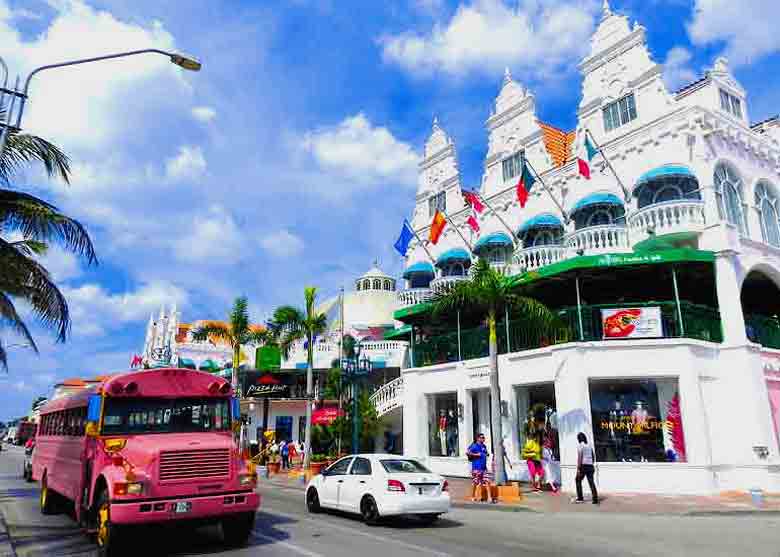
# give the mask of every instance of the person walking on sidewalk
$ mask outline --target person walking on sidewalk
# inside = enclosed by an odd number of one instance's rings
[[[290,440],[287,444],[288,452],[289,466],[293,467],[297,466],[297,452],[296,443]]]
[[[283,440],[280,445],[279,449],[281,456],[282,462],[281,466],[282,470],[289,470],[290,467],[289,462],[289,444],[287,440]]]
[[[592,497],[592,504],[599,504],[598,495],[594,479],[595,467],[594,468],[595,455],[592,447],[587,442],[587,438],[584,433],[580,432],[577,436],[578,444],[577,473],[575,480],[576,484],[577,497],[575,503],[584,503],[582,484],[583,478],[587,478]]]
[[[471,463],[472,485],[472,492],[471,501],[476,503],[478,490],[481,490],[483,486],[487,485],[485,475],[487,467],[487,460],[488,452],[485,443],[485,435],[480,432],[476,437],[474,442],[467,448],[467,457]]]

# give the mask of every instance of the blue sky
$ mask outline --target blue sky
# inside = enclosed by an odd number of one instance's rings
[[[0,53],[15,73],[58,60],[151,46],[189,52],[204,60],[203,72],[186,74],[160,57],[139,58],[40,74],[33,83],[25,127],[58,143],[71,155],[75,171],[70,187],[46,179],[35,170],[17,177],[16,185],[51,200],[87,225],[96,244],[101,265],[86,269],[70,255],[54,249],[46,261],[69,299],[74,320],[69,343],[55,346],[47,333],[36,329],[41,351],[37,356],[24,349],[11,349],[9,375],[0,379],[1,420],[26,412],[34,396],[47,393],[57,379],[122,369],[142,346],[146,319],[162,303],[178,302],[184,320],[223,317],[236,294],[248,294],[256,321],[283,303],[300,303],[303,285],[317,285],[329,296],[379,259],[384,270],[397,275],[402,262],[391,250],[402,219],[411,212],[416,184],[416,164],[434,114],[455,140],[465,184],[478,185],[487,141],[484,125],[506,66],[536,95],[539,118],[567,129],[574,127],[581,86],[577,69],[601,10],[601,1],[565,0],[399,0],[392,2],[329,0],[231,1],[179,0],[0,0]],[[778,15],[774,0],[613,0],[612,8],[645,25],[653,58],[666,65],[666,76],[672,88],[698,77],[718,55],[728,55],[736,76],[748,90],[750,118],[755,122],[779,111],[780,37],[771,26]]]

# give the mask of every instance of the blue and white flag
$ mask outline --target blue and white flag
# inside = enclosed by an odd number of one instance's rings
[[[401,256],[406,256],[409,244],[414,237],[414,232],[410,225],[406,219],[404,219],[403,227],[399,236],[394,246]]]

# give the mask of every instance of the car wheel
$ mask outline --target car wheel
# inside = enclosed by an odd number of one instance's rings
[[[48,515],[56,513],[56,493],[48,487],[48,482],[45,473],[41,480],[39,504],[41,514]]]
[[[249,512],[238,515],[234,515],[226,518],[221,521],[224,542],[231,547],[241,547],[246,544],[254,526],[256,516],[254,512]]]
[[[437,513],[430,513],[426,514],[420,515],[420,519],[424,525],[431,525],[435,523],[439,518],[441,516]]]
[[[317,490],[314,488],[310,488],[307,493],[306,499],[306,503],[307,509],[310,513],[317,513],[321,512],[321,508]]]
[[[378,523],[380,516],[376,502],[372,496],[368,495],[361,500],[361,515],[364,522],[368,525],[375,525]]]

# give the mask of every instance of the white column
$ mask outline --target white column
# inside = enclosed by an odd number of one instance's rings
[[[567,491],[574,491],[574,478],[576,474],[577,450],[577,433],[582,432],[587,436],[589,443],[593,443],[592,421],[587,377],[582,371],[582,357],[580,353],[570,352],[563,367],[560,372],[555,383],[555,391],[560,443],[562,484]]]
[[[745,323],[741,303],[740,281],[737,273],[736,262],[736,254],[731,251],[721,251],[716,254],[715,268],[716,272],[716,286],[719,309],[725,345],[742,345],[746,343]]]

